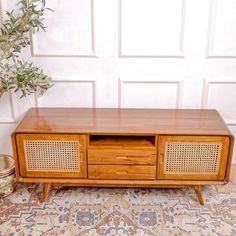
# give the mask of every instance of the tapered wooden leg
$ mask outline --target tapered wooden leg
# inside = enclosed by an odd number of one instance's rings
[[[197,185],[199,186],[194,186],[194,189],[198,198],[199,203],[202,205],[204,205],[204,201],[201,190],[201,186]]]
[[[45,183],[43,189],[42,193],[40,195],[39,200],[41,203],[45,201],[47,198],[49,192],[51,188],[51,183]]]

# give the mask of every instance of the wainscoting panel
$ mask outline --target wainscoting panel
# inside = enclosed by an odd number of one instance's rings
[[[231,22],[236,22],[236,0],[211,0],[210,16],[209,25],[209,43],[208,47],[207,56],[211,57],[226,58],[236,58],[236,31],[235,27],[232,27]]]
[[[43,96],[39,96],[36,98],[37,102],[37,106],[42,107],[95,107],[96,102],[96,98],[95,87],[94,81],[68,81],[61,80],[63,81],[54,81],[54,84],[52,88]],[[55,97],[59,94],[63,94],[63,96],[59,97],[56,100]]]
[[[129,57],[183,57],[183,48],[184,26],[185,0],[149,0],[148,2],[145,0],[119,0],[119,22],[120,56]]]
[[[32,47],[32,56],[64,57],[95,57],[94,40],[94,23],[93,16],[94,12],[93,5],[93,0],[71,0],[67,1],[55,0],[48,0],[48,7],[54,10],[54,14],[48,10],[45,17],[47,21],[48,28],[47,32],[40,32],[32,35],[33,44]],[[68,27],[69,24],[72,27]]]
[[[181,107],[182,93],[182,81],[177,81],[165,80],[161,81],[149,80],[151,81],[143,80],[119,80],[119,107],[130,108],[177,108]]]
[[[231,79],[213,80],[204,80],[203,95],[202,108],[207,109],[217,109],[221,114],[225,120],[228,125],[236,125],[236,99],[235,95],[236,87],[236,78],[234,81],[231,77]]]
[[[5,95],[4,93],[0,100],[0,123],[6,123],[13,122],[15,121],[15,117],[14,112],[12,100],[12,94],[10,93],[6,93]]]
[[[12,148],[10,140],[10,138],[12,130],[14,130],[16,126],[16,124],[0,124],[0,131],[1,129],[0,136],[0,153],[3,154],[8,154],[8,155],[12,154]]]

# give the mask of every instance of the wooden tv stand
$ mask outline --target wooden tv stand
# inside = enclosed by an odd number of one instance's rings
[[[203,205],[203,200],[200,185],[226,184],[229,180],[234,138],[216,110],[152,109],[93,109],[59,108],[32,108],[27,113],[12,135],[12,141],[14,153],[17,181],[25,183],[44,183],[44,189],[40,197],[41,202],[45,200],[52,184],[73,185],[77,186],[138,187],[166,188],[192,186],[196,191],[199,202]]]

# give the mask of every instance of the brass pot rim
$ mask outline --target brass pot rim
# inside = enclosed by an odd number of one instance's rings
[[[5,157],[12,160],[13,164],[9,167],[3,170],[0,170],[0,178],[8,176],[15,172],[14,160],[12,156],[4,154],[0,154],[0,158],[3,157]]]

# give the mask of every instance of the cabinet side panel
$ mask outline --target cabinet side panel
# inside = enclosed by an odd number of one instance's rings
[[[230,144],[228,156],[227,168],[225,180],[225,183],[229,182],[231,170],[232,160],[233,156],[234,146],[235,139],[233,135],[231,135],[230,138]]]
[[[12,133],[11,138],[12,146],[14,161],[15,166],[16,180],[19,181],[20,177],[19,161],[18,153],[17,144],[16,137],[16,133]]]

